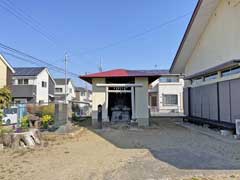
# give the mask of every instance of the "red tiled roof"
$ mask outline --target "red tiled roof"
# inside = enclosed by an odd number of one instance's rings
[[[148,77],[157,78],[161,75],[165,74],[169,74],[169,71],[167,70],[132,70],[120,69],[117,69],[113,70],[102,72],[90,74],[82,76],[80,76],[80,78],[88,82],[91,82],[91,79],[94,78],[109,78],[126,77]]]

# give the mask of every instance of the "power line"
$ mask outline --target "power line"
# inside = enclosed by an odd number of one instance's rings
[[[6,4],[6,2],[2,1],[0,2],[5,3],[5,5],[4,4],[0,4],[0,8],[1,7],[6,11],[11,14],[15,17],[20,21],[29,27],[36,32],[38,32],[40,34],[46,39],[51,42],[55,44],[54,40],[45,33],[40,30],[30,23],[28,22],[30,21],[28,21],[20,15],[19,16],[19,12],[15,11],[8,7],[10,6]]]
[[[43,65],[36,62],[29,59],[24,58],[13,54],[5,51],[1,51],[2,54],[7,55],[19,60],[35,65],[40,66],[41,66]],[[59,73],[63,74],[63,72],[50,67],[47,67],[48,69],[53,71]],[[78,76],[73,76],[72,74],[68,74],[72,77],[71,78],[78,80],[82,80],[78,78],[80,77]]]
[[[44,38],[53,43],[57,46],[59,46],[59,44],[56,39],[56,35],[53,33],[46,30],[48,28],[43,28],[47,26],[44,26],[32,16],[28,13],[25,12],[25,10],[23,10],[15,5],[12,1],[8,0],[5,0],[5,2],[3,1],[0,2],[1,3],[0,6],[1,7],[9,13],[15,17],[20,21],[32,29],[37,32],[44,37]],[[64,48],[66,51],[66,47],[61,47]],[[73,63],[75,63],[74,61]],[[96,64],[95,62],[94,64]],[[45,31],[42,31],[43,30]]]
[[[0,46],[1,48],[16,54],[20,55],[21,56],[17,56],[8,52],[7,53],[12,56],[19,59],[26,61],[30,63],[34,63],[36,65],[41,65],[39,64],[47,66],[49,69],[59,72],[64,73],[65,71],[66,70],[62,68],[52,64],[40,59],[28,54],[26,54],[26,53],[10,47],[1,43],[0,42]],[[79,77],[79,75],[75,73],[71,72],[68,72],[68,74],[75,77]],[[19,57],[22,56],[24,57]]]
[[[146,30],[136,34],[128,37],[122,40],[121,40],[114,42],[113,42],[102,47],[91,50],[86,51],[82,53],[80,53],[80,55],[84,55],[93,53],[98,51],[117,46],[120,44],[136,39],[140,37],[144,36],[144,35],[162,28],[166,26],[182,19],[186,17],[191,14],[192,14],[192,11],[190,11],[186,13],[177,17],[171,19],[159,25],[146,29]],[[9,8],[9,4],[7,9],[6,5],[6,1],[4,6],[0,4],[0,6],[10,13],[23,22],[27,25],[34,29],[34,30],[38,32],[44,36],[49,40],[49,39],[46,35],[33,26],[29,21],[26,21],[26,17],[24,20],[20,14],[20,18],[19,15],[19,11],[17,14],[10,6],[10,10]],[[13,3],[8,0],[5,0],[11,3],[13,6]],[[29,16],[29,19],[32,19],[34,22],[34,18],[30,18]],[[206,5],[206,6],[213,3],[213,2],[210,3]],[[22,14],[24,14],[24,13],[21,9]],[[52,42],[53,40],[50,39]]]
[[[110,43],[106,45],[92,50],[86,51],[82,53],[80,53],[80,55],[84,55],[89,54],[102,50],[110,48],[117,46],[126,42],[128,42],[134,39],[136,39],[154,31],[158,30],[178,21],[185,18],[190,15],[192,15],[192,11],[189,11],[181,15],[166,21],[160,24],[150,28],[146,29],[146,30],[139,33],[137,33],[122,40],[121,40],[114,42]],[[212,1],[204,6],[204,7],[209,6],[209,5],[215,3]]]
[[[11,10],[19,12],[19,14],[24,16],[25,18],[26,19],[27,19],[33,23],[41,29],[45,31],[51,38],[55,40],[57,38],[53,37],[56,36],[51,32],[47,31],[47,27],[42,24],[32,16],[22,9],[18,7],[10,0],[6,0],[4,1],[8,2],[9,5],[12,5],[10,6],[8,6]]]
[[[106,45],[102,47],[97,48],[92,50],[86,51],[80,54],[80,55],[84,55],[96,52],[102,50],[117,46],[120,44],[122,44],[126,42],[130,41],[134,39],[136,39],[156,30],[160,29],[166,26],[182,19],[188,16],[193,12],[191,11],[192,12],[187,12],[187,13],[172,19],[165,22],[161,24],[150,28],[146,30],[136,34],[128,37],[122,40],[117,41]]]
[[[5,55],[7,55],[15,58],[25,62],[39,66],[42,66],[42,64],[38,63],[35,61],[30,60],[16,55],[8,52],[2,51],[0,52],[3,53]],[[64,74],[64,72],[62,71],[60,71],[54,68],[47,66],[48,69],[58,73]],[[79,76],[78,75],[68,74],[71,76],[74,78],[80,79],[79,78]]]

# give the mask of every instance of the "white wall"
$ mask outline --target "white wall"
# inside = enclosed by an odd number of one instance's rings
[[[13,85],[18,85],[18,79],[28,79],[28,85],[37,85],[37,79],[36,78],[38,77],[34,77],[22,76],[14,76],[16,77],[12,77],[12,81]]]
[[[135,79],[135,83],[137,84],[141,84],[144,86],[142,87],[136,87],[135,92],[135,98],[136,114],[136,118],[139,126],[148,126],[149,124],[149,117],[148,100],[148,78],[146,77],[136,77]]]
[[[165,111],[163,110],[167,110],[166,111],[173,109],[177,109],[179,112],[183,112],[183,94],[184,80],[182,79],[180,79],[179,82],[167,83],[159,83],[158,86],[158,98],[159,110]],[[164,93],[166,95],[178,95],[178,105],[174,106],[164,106],[163,103],[163,97]]]
[[[105,83],[105,78],[93,78],[92,81],[92,97],[93,101],[92,106],[92,118],[93,124],[97,122],[98,108],[99,103],[101,106],[102,104],[102,113],[103,121],[108,121],[106,105],[106,92],[105,87],[97,87],[96,84],[99,83]]]
[[[184,81],[182,77],[181,79],[180,77],[179,82],[159,82],[159,79],[158,79],[152,83],[151,82],[151,87],[152,87],[149,91],[149,96],[157,94],[157,101],[158,105],[156,110],[160,112],[168,112],[171,110],[176,109],[180,112],[183,112],[183,93]],[[164,94],[168,95],[178,95],[178,105],[174,106],[164,106],[163,103],[163,96]],[[151,94],[151,92],[154,92],[154,94]]]
[[[48,103],[49,101],[49,93],[48,95],[49,89],[49,85],[48,87],[49,79],[49,75],[46,69],[44,69],[37,77],[36,81],[33,83],[36,83],[37,87],[37,91],[36,100],[37,104],[39,101],[43,101],[44,103]],[[42,81],[48,82],[47,83],[47,87],[42,87]]]
[[[240,59],[240,5],[239,1],[235,0],[222,0],[219,4],[214,14],[210,19],[209,23],[202,35],[191,56],[185,68],[185,74],[189,75],[223,63],[230,60],[236,59]]]
[[[83,92],[86,93],[82,96],[80,91],[79,93],[79,100],[82,102],[90,103],[88,102],[92,100],[92,93],[90,92],[85,91]]]
[[[68,85],[67,86],[67,92],[68,96],[67,97],[67,101],[72,101],[76,96],[75,92],[75,88],[72,82],[73,81],[69,81]],[[65,85],[57,85],[56,83],[55,88],[55,89],[58,88],[62,88],[62,92],[56,92],[55,90],[55,94],[58,95],[64,95],[65,93]],[[70,92],[70,89],[72,89],[72,92]]]

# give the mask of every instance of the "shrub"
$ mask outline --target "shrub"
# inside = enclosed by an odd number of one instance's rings
[[[11,92],[8,88],[4,87],[5,88],[0,88],[0,109],[3,109],[9,106],[11,102],[11,97],[12,99],[11,94]]]
[[[53,117],[50,115],[43,115],[42,119],[43,127],[46,128],[47,128],[49,124],[53,123]]]
[[[0,109],[0,127],[2,124],[3,113],[3,109]]]
[[[2,130],[1,125],[2,127],[3,110],[3,109],[8,107],[10,105],[11,99],[11,92],[8,88],[4,87],[5,88],[0,88],[0,127]]]
[[[53,104],[48,104],[50,105],[42,106],[40,107],[40,111],[41,111],[43,115],[51,115],[53,117],[55,113],[55,105]]]
[[[29,119],[28,115],[24,116],[23,116],[21,120],[21,127],[25,129],[27,129],[29,126]]]

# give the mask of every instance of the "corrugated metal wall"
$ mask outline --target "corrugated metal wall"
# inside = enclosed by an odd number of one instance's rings
[[[237,80],[231,80],[230,83],[230,95],[231,107],[230,105],[231,109],[231,118],[233,123],[235,123],[235,119],[239,119],[240,117],[240,79],[235,79]]]
[[[189,96],[190,88],[184,88],[183,91],[183,102],[184,114],[187,116],[191,115],[189,113],[189,99],[190,101]]]
[[[235,119],[240,118],[240,79],[226,81],[208,85],[191,88],[184,88],[184,104],[185,114],[191,116],[215,121],[219,121],[231,123],[235,123]]]
[[[226,81],[224,82],[220,82],[219,85],[219,101],[220,117],[220,121],[226,122],[230,122],[231,124],[231,118],[230,113],[231,115],[230,104],[230,81]]]

